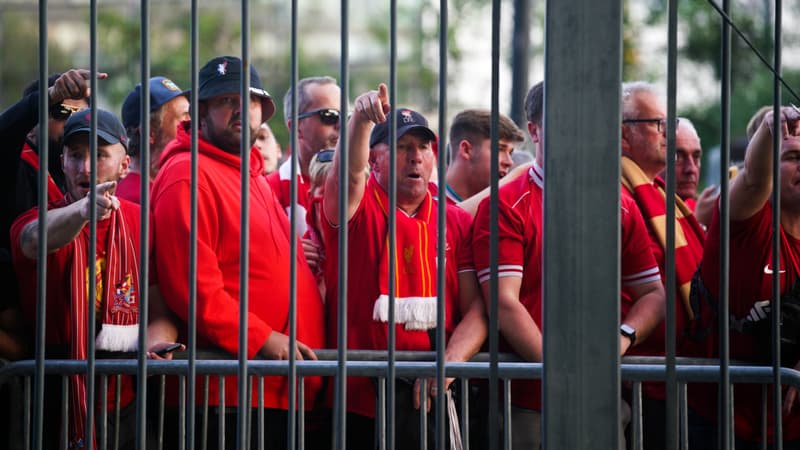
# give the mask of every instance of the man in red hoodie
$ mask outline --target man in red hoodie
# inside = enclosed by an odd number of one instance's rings
[[[242,63],[238,57],[214,57],[199,72],[199,127],[198,144],[199,158],[197,219],[197,330],[199,347],[217,347],[236,357],[239,353],[239,307],[241,183],[242,100],[240,94]],[[258,73],[250,66],[250,107],[248,112],[251,141],[247,143],[250,158],[249,193],[250,238],[248,280],[249,295],[246,350],[248,358],[288,359],[290,351],[296,352],[297,359],[317,359],[311,348],[321,348],[324,343],[323,307],[313,276],[300,250],[295,262],[297,269],[297,297],[289,298],[290,253],[289,222],[262,174],[263,157],[252,145],[259,125],[274,114],[275,106],[270,96],[262,87]],[[164,149],[161,168],[152,186],[152,210],[155,272],[166,303],[181,320],[188,323],[191,190],[191,124],[187,120],[179,127],[177,137]],[[266,377],[263,399],[268,448],[286,448],[288,380],[284,377]],[[296,348],[289,348],[289,301],[296,301],[298,315]],[[225,378],[225,405],[236,406],[238,398],[236,376]],[[305,378],[306,409],[310,409],[321,382],[320,378]],[[237,414],[225,414],[226,446],[234,447]],[[218,380],[212,378],[208,385],[210,404],[218,403]],[[218,419],[210,419],[207,440],[215,443]],[[198,380],[198,403],[203,402],[203,378]],[[258,414],[254,413],[251,438],[256,437]],[[258,390],[254,389],[252,406],[258,406]]]

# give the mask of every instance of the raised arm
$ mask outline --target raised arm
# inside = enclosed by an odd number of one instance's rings
[[[761,124],[748,145],[745,156],[744,167],[739,174],[732,182],[730,188],[730,220],[739,221],[750,218],[760,210],[768,199],[772,190],[773,138],[772,133],[774,121],[772,111],[765,115]],[[781,111],[781,125],[782,141],[789,139],[798,139],[800,112],[793,108],[783,107]]]
[[[366,183],[365,173],[369,160],[369,138],[374,124],[385,122],[390,108],[388,100],[388,90],[385,84],[381,83],[378,89],[364,93],[356,99],[352,116],[348,122],[347,131],[347,150],[349,158],[348,178],[347,183],[348,191],[347,221],[353,216],[363,196]],[[334,225],[339,225],[339,189],[342,184],[339,175],[341,144],[341,140],[333,160],[333,165],[329,171],[326,181],[323,205],[323,210],[327,220]]]
[[[89,195],[64,207],[48,211],[46,228],[47,232],[47,252],[51,253],[65,246],[75,238],[89,221],[90,213]],[[96,200],[98,221],[107,219],[113,211],[119,209],[119,200],[110,193],[116,185],[115,181],[101,183],[96,186]],[[36,259],[39,246],[38,224],[40,220],[36,219],[24,226],[20,236],[20,246],[23,254],[30,259]]]

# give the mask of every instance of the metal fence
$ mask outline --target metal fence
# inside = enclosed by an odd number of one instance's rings
[[[621,364],[618,349],[619,299],[619,266],[615,259],[597,261],[597,256],[619,254],[619,178],[622,3],[575,0],[570,2],[548,1],[545,28],[545,154],[547,170],[544,213],[544,364],[504,361],[498,350],[497,241],[493,238],[489,352],[468,363],[444,363],[444,292],[440,290],[435,354],[411,354],[395,351],[394,310],[389,308],[389,348],[377,361],[362,353],[341,351],[347,347],[347,246],[341,245],[337,257],[340,266],[338,351],[321,351],[321,361],[297,361],[293,352],[287,361],[247,360],[248,290],[242,288],[238,361],[208,360],[198,348],[196,319],[197,219],[197,184],[193,182],[189,294],[188,350],[185,361],[147,361],[143,352],[124,360],[99,360],[95,355],[95,341],[89,336],[87,361],[45,360],[45,315],[46,265],[39,264],[35,360],[7,364],[0,371],[0,381],[22,380],[22,448],[43,449],[45,435],[55,431],[43,429],[46,399],[45,374],[61,376],[61,431],[65,433],[67,416],[66,383],[68,374],[86,374],[88,406],[121,396],[104,388],[118,373],[136,376],[135,416],[137,448],[147,448],[147,435],[160,440],[165,428],[178,429],[180,449],[224,447],[223,439],[235,439],[239,448],[246,448],[250,435],[257,432],[259,445],[269,438],[262,429],[249,429],[249,414],[261,414],[261,408],[237,407],[236,434],[222,434],[217,444],[196,439],[198,426],[204,431],[208,412],[208,402],[196,404],[194,398],[208,392],[209,381],[198,386],[196,377],[237,377],[240,406],[248,403],[251,390],[262,391],[264,375],[288,375],[290,404],[286,430],[287,448],[304,448],[303,388],[305,376],[326,376],[333,387],[332,447],[346,449],[346,381],[348,376],[374,377],[379,382],[378,401],[394,412],[396,384],[399,377],[435,377],[439,392],[432,413],[438,425],[446,423],[444,378],[459,377],[464,392],[469,392],[467,379],[488,379],[489,396],[488,420],[490,425],[489,448],[510,448],[510,379],[539,378],[543,379],[543,446],[549,449],[616,448],[621,438],[617,429],[621,380],[633,381],[633,449],[641,445],[641,381],[662,379],[667,385],[666,449],[687,448],[686,415],[686,382],[719,382],[721,395],[720,448],[731,448],[731,383],[773,383],[774,417],[780,417],[781,383],[800,387],[800,374],[774,363],[772,367],[733,367],[729,360],[727,320],[721,320],[722,349],[719,364],[681,365],[675,354],[675,290],[667,289],[667,356],[654,364]],[[667,198],[674,198],[677,34],[677,1],[669,2]],[[722,122],[721,209],[723,220],[728,218],[727,169],[729,161],[730,26],[727,21],[722,29]],[[492,0],[492,173],[497,175],[501,1]],[[341,117],[346,118],[349,105],[349,1],[341,0]],[[248,283],[248,157],[242,157],[240,286]],[[440,148],[446,148],[447,112],[447,33],[439,33],[439,112]],[[249,1],[241,2],[242,100],[247,110],[252,12]],[[149,1],[141,1],[142,111],[149,111]],[[144,174],[141,193],[141,280],[149,278],[149,184]],[[92,407],[87,408],[87,437],[97,429],[99,448],[114,448],[115,435],[109,433],[106,408],[98,415]],[[396,105],[397,67],[396,0],[390,0],[390,104]],[[47,0],[39,1],[39,80],[47,79]],[[198,89],[198,1],[191,1],[191,89]],[[398,432],[393,413],[378,416],[380,448],[392,449]],[[168,377],[178,382],[176,423],[164,420],[164,384]],[[42,126],[39,205],[47,204],[48,150],[46,128]],[[720,317],[727,318],[727,220],[722,221],[722,273]],[[90,1],[91,73],[97,73],[97,1]],[[293,87],[298,79],[297,0],[293,0],[291,44]],[[780,73],[781,1],[775,1],[775,70]],[[39,209],[39,261],[46,260],[46,208]],[[197,122],[192,122],[192,177],[196,181],[198,169]],[[497,176],[492,175],[492,236],[497,236]],[[157,423],[148,423],[148,394],[157,389]],[[96,173],[96,102],[92,102],[92,172]],[[47,122],[46,84],[40,83],[39,123]],[[249,154],[248,117],[243,116],[241,156]],[[667,252],[667,287],[675,283],[674,252]],[[148,283],[141,284],[141,317],[148,317]],[[291,302],[290,346],[296,343],[296,302]],[[440,1],[440,30],[448,29],[448,1]],[[439,230],[444,230],[445,191],[439,191]],[[436,448],[446,448],[445,426],[436,426]],[[95,264],[90,265],[90,305],[95,303]],[[346,217],[347,189],[340,192],[340,217]],[[340,179],[347,179],[348,154],[343,151]],[[439,233],[439,260],[444,260],[445,234]],[[781,104],[779,79],[775,77],[775,109]],[[149,161],[149,143],[142,140],[141,160]],[[90,239],[96,239],[96,211],[92,211]],[[292,263],[291,296],[296,296],[296,270]],[[674,208],[667,208],[667,227],[674,227]],[[291,213],[291,243],[296,241],[295,213]],[[674,228],[667,228],[668,248],[674,248]],[[773,331],[774,354],[779,354],[779,330]],[[146,322],[139,326],[139,342],[146,342]],[[149,135],[149,121],[143,113],[142,135]],[[191,117],[198,117],[197,98],[191,100]],[[347,227],[341,226],[339,242],[348,242]],[[461,429],[464,444],[469,445],[469,426]],[[296,180],[296,153],[292,153],[292,180]],[[729,15],[731,5],[725,0],[719,13]],[[390,208],[390,231],[395,227],[395,208]],[[774,176],[774,202],[778,202],[778,176]],[[291,203],[296,204],[297,184],[292,182]],[[445,158],[438,159],[439,174],[446,172]],[[445,286],[443,265],[439,266],[439,286]],[[780,285],[776,275],[773,298],[779,298]],[[296,131],[291,132],[291,148],[298,148]],[[89,311],[89,329],[95,329],[95,315]],[[297,122],[297,102],[293,100],[292,121]],[[468,401],[462,403],[462,417],[468,416]],[[91,90],[97,93],[97,77],[91,78]],[[347,147],[346,132],[341,133],[340,146]],[[395,250],[395,233],[391,233],[389,248]],[[390,206],[397,205],[394,191],[390,191]],[[777,301],[772,316],[780,317]],[[93,245],[88,260],[96,260]],[[292,246],[292,261],[296,260],[296,247]],[[390,254],[390,272],[396,271]],[[397,150],[391,145],[392,162]],[[393,123],[389,136],[397,134]]]

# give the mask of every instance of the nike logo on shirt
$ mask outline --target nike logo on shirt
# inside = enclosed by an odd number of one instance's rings
[[[774,273],[772,269],[771,270],[768,264],[764,266],[764,273],[770,275]],[[779,270],[779,273],[785,273],[785,270]]]

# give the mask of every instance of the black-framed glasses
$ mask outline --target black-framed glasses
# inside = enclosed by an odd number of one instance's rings
[[[340,113],[337,109],[326,108],[305,112],[297,115],[298,119],[308,118],[315,115],[319,116],[321,122],[326,125],[334,125],[339,123]]]
[[[658,132],[665,132],[666,130],[667,118],[638,118],[634,119],[623,119],[621,123],[656,123]],[[675,127],[677,128],[679,121],[678,117],[675,120]]]
[[[54,105],[49,108],[49,113],[52,118],[56,120],[65,120],[69,118],[72,114],[78,112],[83,108],[77,106],[73,106],[61,103]]]
[[[332,162],[335,151],[334,149],[325,149],[318,152],[315,157],[316,157],[317,161],[323,163]]]

